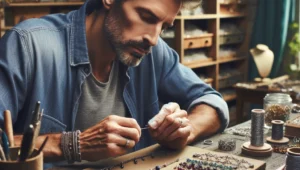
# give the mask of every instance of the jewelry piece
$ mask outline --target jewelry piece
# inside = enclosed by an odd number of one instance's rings
[[[182,119],[179,119],[180,126],[182,126],[183,122]]]
[[[236,166],[234,166],[226,165],[222,163],[210,162],[206,161],[194,160],[188,158],[186,161],[187,162],[180,162],[178,166],[174,167],[174,170],[215,170],[215,169],[230,170],[237,169]]]
[[[219,156],[215,154],[210,153],[207,153],[203,154],[195,154],[194,153],[193,158],[197,158],[197,159],[211,163],[211,162],[224,164],[228,166],[230,166],[234,169],[246,169],[253,168],[254,166],[254,165],[247,161],[243,159],[241,159],[241,160],[232,156]]]
[[[213,143],[213,141],[211,140],[204,140],[203,143],[205,145],[212,145]]]
[[[287,148],[289,148],[289,146],[287,145],[281,145],[283,146],[277,145],[272,145],[273,151],[274,152],[284,154],[287,152]]]
[[[107,167],[100,169],[101,170],[111,170],[117,167],[121,168],[122,169],[126,166],[124,165],[132,161],[133,161],[135,165],[136,164],[138,163],[138,159],[142,159],[140,160],[144,161],[146,157],[150,157],[153,158],[155,157],[153,153],[150,154],[138,157],[133,158],[122,162],[118,164]]]
[[[219,140],[218,144],[218,148],[223,151],[231,151],[235,150],[236,146],[236,141],[232,139],[223,139]]]
[[[174,161],[167,163],[163,163],[165,164],[158,166],[160,165],[158,165],[153,168],[148,169],[150,170],[161,170],[159,169],[164,168],[174,163],[179,162],[180,159],[179,158]]]
[[[127,147],[128,146],[130,142],[129,139],[126,139],[125,147]]]

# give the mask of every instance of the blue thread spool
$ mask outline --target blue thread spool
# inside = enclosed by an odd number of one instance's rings
[[[271,143],[280,144],[288,143],[289,141],[289,139],[283,136],[283,128],[284,122],[281,120],[272,120],[272,135],[271,137],[267,137],[266,140]]]
[[[288,148],[287,150],[286,159],[286,170],[299,170],[300,168],[300,147],[296,147],[292,148]]]

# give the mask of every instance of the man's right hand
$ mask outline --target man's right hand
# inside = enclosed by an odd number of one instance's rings
[[[95,161],[111,157],[119,156],[126,153],[128,149],[133,148],[140,139],[141,135],[141,130],[138,124],[135,119],[122,117],[114,115],[110,115],[104,119],[94,126],[86,130],[80,134],[80,138],[81,156],[82,160]]]

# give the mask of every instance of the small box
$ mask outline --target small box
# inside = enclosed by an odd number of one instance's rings
[[[300,138],[300,116],[299,116],[295,118],[287,121],[285,125],[285,136],[287,137],[291,137],[291,138],[295,137]]]
[[[20,149],[20,147],[14,147],[10,148],[10,153],[11,161],[0,161],[0,169],[3,170],[43,170],[43,153],[41,152],[37,155],[22,162],[18,161],[18,153]],[[35,151],[37,151],[36,149]]]
[[[220,39],[218,40],[220,40],[219,44],[221,45],[226,44],[233,44],[242,42],[244,39],[244,34],[223,34],[225,35],[220,35]]]
[[[212,41],[213,41],[212,39],[213,35],[211,32],[210,34],[206,34],[195,37],[190,37],[184,38],[184,49],[194,49],[199,48],[208,47],[212,46]]]

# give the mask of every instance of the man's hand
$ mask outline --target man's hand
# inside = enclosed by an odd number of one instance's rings
[[[167,147],[175,149],[179,149],[182,148],[187,145],[187,144],[191,139],[190,140],[191,129],[192,131],[191,125],[188,119],[187,118],[187,113],[185,110],[181,110],[178,104],[176,103],[168,103],[170,104],[165,104],[156,116],[151,119],[148,123],[151,136],[160,144]]]
[[[133,148],[140,138],[141,134],[141,130],[138,124],[135,119],[122,117],[118,116],[112,115],[107,117],[100,122],[96,125],[86,130],[80,134],[80,143],[82,158],[84,160],[95,161],[106,158],[118,156],[126,153],[128,149]]]

